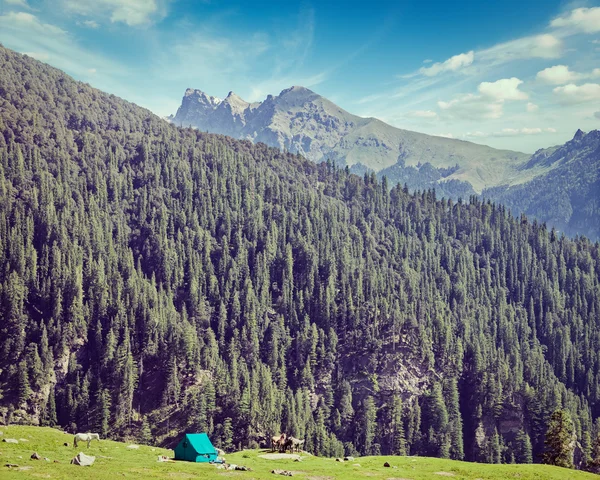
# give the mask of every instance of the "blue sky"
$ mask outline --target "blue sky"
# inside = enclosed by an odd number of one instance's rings
[[[401,128],[529,152],[568,140],[578,127],[586,131],[600,127],[600,2],[543,0],[521,1],[368,1],[241,2],[176,0],[0,0],[0,42],[5,46],[47,62],[96,87],[139,104],[162,116],[175,113],[186,88],[193,87],[222,98],[231,90],[249,101],[259,101],[294,84],[308,87],[356,115],[373,116]]]

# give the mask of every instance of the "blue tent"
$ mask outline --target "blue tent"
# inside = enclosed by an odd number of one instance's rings
[[[197,433],[195,434],[186,434],[180,441],[174,450],[176,460],[181,460],[195,462],[209,462],[217,460],[217,453],[206,433]]]

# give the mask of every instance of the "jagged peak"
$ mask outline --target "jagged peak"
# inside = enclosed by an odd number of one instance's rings
[[[217,104],[221,102],[221,99],[207,94],[203,91],[198,89],[188,88],[187,88],[184,96],[185,98],[193,96],[204,99],[205,99],[211,102],[209,103]]]
[[[314,92],[307,88],[302,86],[299,86],[295,85],[297,86],[292,86],[288,88],[281,91],[279,96],[282,97],[291,93],[296,94],[312,95],[316,95],[315,92]]]
[[[580,129],[578,129],[575,134],[573,138],[573,140],[578,140],[582,139],[585,135],[585,133]]]
[[[225,100],[232,102],[248,104],[246,101],[234,92],[232,91],[230,91],[227,96]]]

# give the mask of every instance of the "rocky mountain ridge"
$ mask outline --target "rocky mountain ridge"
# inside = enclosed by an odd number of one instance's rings
[[[529,155],[506,150],[497,150],[487,146],[414,132],[393,127],[375,118],[365,118],[351,114],[327,99],[304,87],[294,86],[282,91],[278,96],[268,95],[264,102],[248,103],[232,92],[222,101],[199,90],[190,89],[186,90],[182,103],[172,121],[179,126],[190,126],[213,133],[219,133],[242,139],[265,143],[293,153],[299,153],[313,161],[318,162],[328,159],[342,165],[378,172],[398,165],[415,167],[428,162],[435,169],[445,169],[457,167],[449,176],[444,177],[443,181],[455,180],[469,183],[475,193],[498,184],[519,182],[519,168]]]

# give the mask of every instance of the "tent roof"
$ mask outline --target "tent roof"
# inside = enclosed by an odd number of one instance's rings
[[[213,453],[216,451],[206,433],[196,433],[194,434],[186,434],[185,437],[188,441],[191,446],[199,453]]]

